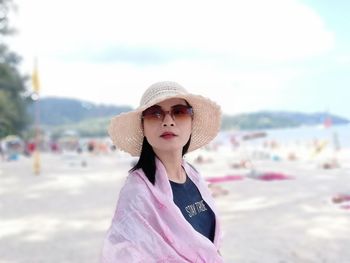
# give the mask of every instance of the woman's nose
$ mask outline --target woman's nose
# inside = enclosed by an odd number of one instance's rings
[[[163,124],[164,128],[166,126],[174,126],[175,122],[170,112],[168,111],[163,114],[165,114],[163,120]]]

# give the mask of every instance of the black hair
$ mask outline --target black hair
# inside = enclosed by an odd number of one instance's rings
[[[153,185],[155,184],[155,176],[156,168],[155,159],[156,155],[152,147],[149,143],[146,137],[144,137],[143,140],[141,152],[139,159],[135,166],[128,171],[130,172],[134,171],[140,168],[142,169],[146,176]],[[182,150],[182,156],[187,153],[188,150],[190,145],[191,137],[191,135],[188,141],[184,146]]]

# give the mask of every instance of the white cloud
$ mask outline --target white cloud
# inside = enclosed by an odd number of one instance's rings
[[[286,69],[283,65],[279,70],[274,69],[254,70],[245,65],[245,69],[239,67],[239,62],[233,67],[227,65],[238,60],[247,63],[254,60],[279,61],[292,60],[315,56],[332,49],[335,37],[326,28],[320,17],[311,9],[297,1],[289,0],[282,1],[278,0],[216,1],[183,0],[173,1],[157,0],[141,1],[131,0],[127,1],[103,0],[98,1],[78,0],[73,1],[67,0],[56,1],[40,0],[17,0],[19,7],[19,14],[16,18],[16,25],[21,32],[11,44],[25,57],[23,71],[31,72],[33,56],[38,56],[43,95],[53,95],[73,97],[94,101],[137,106],[141,94],[146,87],[156,81],[169,79],[177,81],[192,91],[210,97],[219,102],[226,113],[257,110],[273,104],[286,87],[286,83],[298,75],[298,71]],[[127,63],[116,62],[107,64],[59,59],[75,52],[88,55],[92,52],[118,46],[135,47],[150,47],[171,50],[194,50],[207,54],[210,58],[184,58],[174,59],[159,65],[138,66],[135,62]]]
[[[134,0],[126,1],[102,0],[98,2],[94,1],[78,0],[72,1],[66,0],[58,1],[36,0],[28,1],[20,0],[20,28],[27,42],[21,44],[26,49],[38,54],[47,55],[53,52],[65,52],[74,50],[103,48],[116,45],[165,47],[179,49],[198,49],[207,52],[274,59],[283,59],[298,58],[318,54],[328,50],[334,45],[333,35],[327,31],[320,17],[311,9],[296,1],[265,0],[231,1],[188,1],[184,0],[172,1],[157,0],[141,1]]]

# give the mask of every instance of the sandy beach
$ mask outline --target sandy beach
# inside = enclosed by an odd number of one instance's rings
[[[343,150],[337,155],[339,167],[322,167],[321,159],[309,160],[305,159],[295,160],[263,158],[253,159],[253,165],[245,166],[233,165],[240,161],[238,154],[226,149],[216,151],[196,151],[186,157],[201,173],[205,178],[223,178],[222,182],[215,182],[210,185],[216,200],[223,226],[224,238],[221,252],[226,262],[252,263],[256,262],[271,263],[302,262],[345,263],[350,262],[350,202],[342,197],[350,194],[350,155],[348,150]],[[0,263],[9,263],[80,262],[87,263],[98,262],[102,241],[114,211],[119,191],[131,166],[132,158],[122,153],[115,152],[104,155],[79,154],[73,153],[41,155],[42,171],[41,175],[33,175],[33,158],[21,157],[19,161],[0,162]],[[265,173],[281,174],[287,177],[277,180],[261,180],[259,176]],[[198,155],[203,159],[198,163]]]

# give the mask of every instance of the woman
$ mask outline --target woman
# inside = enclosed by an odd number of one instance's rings
[[[158,82],[149,87],[142,97],[139,108],[134,111],[120,114],[112,119],[108,131],[115,146],[133,156],[140,156],[137,164],[132,168],[120,193],[116,210],[110,227],[106,236],[102,252],[102,262],[108,263],[117,262],[224,262],[219,252],[221,233],[220,225],[212,197],[205,182],[194,168],[183,159],[184,154],[197,149],[209,143],[216,135],[219,130],[221,121],[221,114],[220,107],[210,100],[201,96],[188,93],[185,89],[175,82]]]

